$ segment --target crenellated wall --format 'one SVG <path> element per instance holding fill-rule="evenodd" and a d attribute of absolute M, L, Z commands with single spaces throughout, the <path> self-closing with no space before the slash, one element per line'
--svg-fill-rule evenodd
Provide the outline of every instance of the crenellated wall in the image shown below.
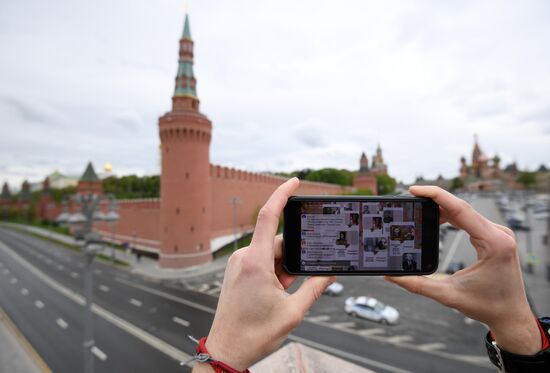
<path fill-rule="evenodd" d="M 217 165 L 210 165 L 212 213 L 211 236 L 216 237 L 233 232 L 233 206 L 232 201 L 234 197 L 238 198 L 237 209 L 237 225 L 240 232 L 251 229 L 255 223 L 254 219 L 257 213 L 271 194 L 287 178 L 276 176 L 250 172 Z M 332 184 L 302 181 L 296 194 L 310 194 L 314 195 L 327 194 L 341 194 L 347 191 L 351 191 L 351 187 L 344 187 Z"/>
<path fill-rule="evenodd" d="M 114 235 L 116 242 L 127 242 L 142 249 L 158 249 L 160 236 L 160 199 L 157 198 L 153 199 L 117 200 L 119 220 L 114 226 L 104 222 L 94 224 L 94 227 L 103 233 L 109 239 Z M 107 203 L 103 203 L 102 209 L 105 213 L 108 210 Z"/>

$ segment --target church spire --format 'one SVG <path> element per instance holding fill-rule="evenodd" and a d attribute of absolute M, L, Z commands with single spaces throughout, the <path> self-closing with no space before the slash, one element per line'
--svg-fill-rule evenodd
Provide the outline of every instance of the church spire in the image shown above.
<path fill-rule="evenodd" d="M 188 110 L 190 109 L 198 111 L 198 104 L 199 102 L 196 91 L 196 81 L 193 70 L 193 48 L 194 44 L 191 37 L 189 17 L 186 13 L 182 36 L 179 42 L 180 46 L 179 52 L 178 67 L 175 83 L 175 89 L 173 99 L 173 111 Z"/>

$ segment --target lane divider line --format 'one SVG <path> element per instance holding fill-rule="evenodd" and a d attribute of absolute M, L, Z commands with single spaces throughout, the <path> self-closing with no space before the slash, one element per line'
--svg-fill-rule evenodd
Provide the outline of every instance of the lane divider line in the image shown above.
<path fill-rule="evenodd" d="M 141 307 L 143 304 L 142 302 L 136 299 L 132 298 L 129 301 L 131 304 L 137 307 Z"/>
<path fill-rule="evenodd" d="M 107 359 L 107 355 L 96 346 L 94 346 L 91 348 L 91 352 L 99 359 L 103 361 L 104 361 Z"/>
<path fill-rule="evenodd" d="M 190 326 L 190 322 L 188 321 L 175 316 L 172 318 L 173 322 L 174 322 L 185 327 L 189 327 Z"/>
<path fill-rule="evenodd" d="M 188 360 L 190 355 L 142 329 L 114 314 L 102 307 L 94 303 L 92 306 L 92 310 L 95 314 L 145 343 L 179 362 Z M 0 241 L 0 250 L 11 256 L 21 265 L 27 269 L 46 284 L 63 295 L 81 306 L 85 306 L 85 298 L 78 293 L 66 287 L 47 275 L 23 258 L 8 246 Z M 187 366 L 192 366 L 192 363 L 188 363 Z"/>
<path fill-rule="evenodd" d="M 68 327 L 68 323 L 62 319 L 60 318 L 59 317 L 56 321 L 56 322 L 62 329 L 66 329 Z"/>

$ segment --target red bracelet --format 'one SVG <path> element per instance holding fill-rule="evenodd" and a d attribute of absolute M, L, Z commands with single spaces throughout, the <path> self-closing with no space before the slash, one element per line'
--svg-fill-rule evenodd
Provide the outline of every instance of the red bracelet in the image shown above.
<path fill-rule="evenodd" d="M 542 343 L 541 351 L 543 351 L 549 348 L 550 346 L 550 342 L 545 332 L 544 331 L 543 327 L 538 319 L 536 319 L 541 335 Z"/>
<path fill-rule="evenodd" d="M 249 368 L 241 372 L 220 361 L 214 360 L 207 350 L 205 343 L 207 338 L 203 336 L 198 342 L 196 349 L 195 361 L 196 360 L 200 362 L 208 364 L 213 368 L 216 373 L 250 373 Z"/>

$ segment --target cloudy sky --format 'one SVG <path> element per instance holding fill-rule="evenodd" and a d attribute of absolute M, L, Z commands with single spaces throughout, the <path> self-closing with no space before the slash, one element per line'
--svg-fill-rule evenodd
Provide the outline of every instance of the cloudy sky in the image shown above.
<path fill-rule="evenodd" d="M 479 136 L 482 148 L 489 156 L 498 153 L 506 164 L 516 159 L 521 167 L 535 168 L 550 160 L 550 1 L 536 1 L 319 1 L 190 0 L 188 5 L 195 48 L 195 68 L 202 111 L 213 121 L 214 129 L 210 152 L 213 163 L 258 171 L 287 171 L 303 168 L 335 167 L 356 169 L 361 150 L 371 156 L 380 141 L 391 174 L 409 183 L 416 177 L 456 176 L 459 156 L 471 154 L 474 132 Z M 178 41 L 183 27 L 184 11 L 183 0 L 136 0 L 60 1 L 21 0 L 0 2 L 0 180 L 16 186 L 26 177 L 35 182 L 56 169 L 68 174 L 80 174 L 89 159 L 99 168 L 110 161 L 116 173 L 158 174 L 159 168 L 157 118 L 170 108 L 177 62 Z"/>

